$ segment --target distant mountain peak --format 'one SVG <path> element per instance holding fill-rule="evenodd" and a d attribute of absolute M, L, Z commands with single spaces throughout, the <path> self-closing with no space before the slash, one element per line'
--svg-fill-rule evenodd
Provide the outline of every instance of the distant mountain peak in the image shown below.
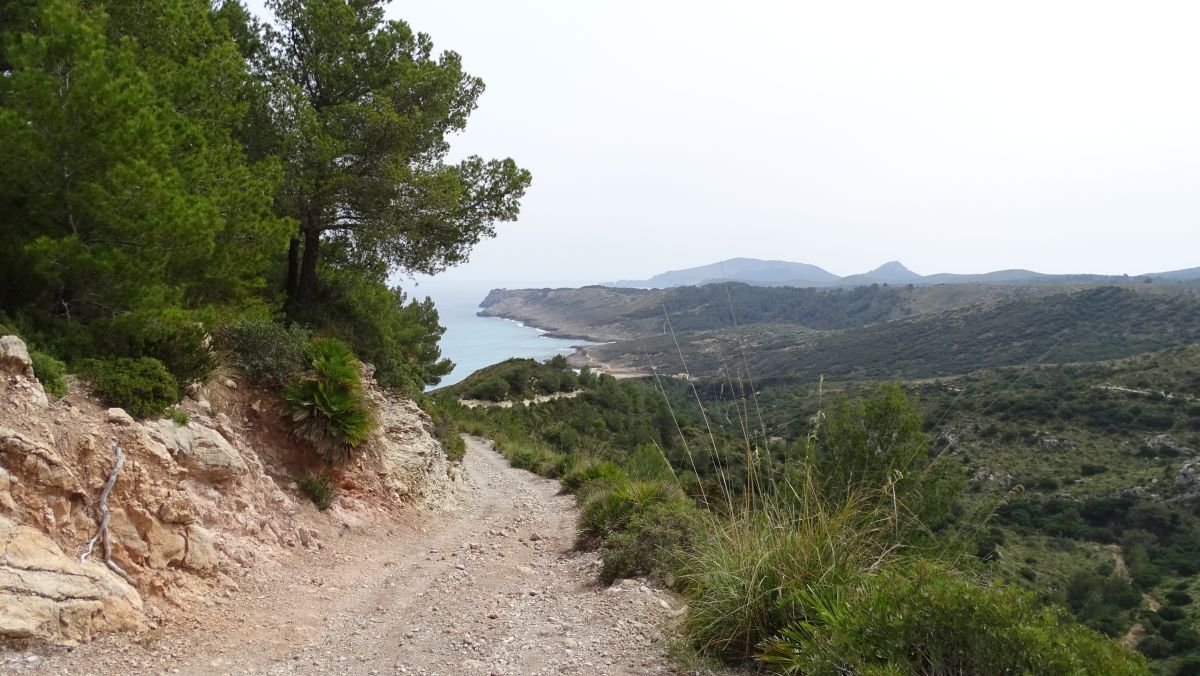
<path fill-rule="evenodd" d="M 900 277 L 912 279 L 920 278 L 921 276 L 913 272 L 896 259 L 885 263 L 868 273 L 870 275 L 882 275 Z"/>
<path fill-rule="evenodd" d="M 1044 274 L 1022 269 L 1001 270 L 982 273 L 958 274 L 942 273 L 923 276 L 912 271 L 897 260 L 888 261 L 869 272 L 840 277 L 814 265 L 787 261 L 737 257 L 706 265 L 662 273 L 645 280 L 628 280 L 607 284 L 615 287 L 660 288 L 728 282 L 737 282 L 762 286 L 782 286 L 823 288 L 868 286 L 876 284 L 927 286 L 941 284 L 1067 284 L 1120 284 L 1135 281 L 1161 280 L 1165 282 L 1190 283 L 1200 282 L 1200 267 L 1130 277 L 1084 274 Z"/>

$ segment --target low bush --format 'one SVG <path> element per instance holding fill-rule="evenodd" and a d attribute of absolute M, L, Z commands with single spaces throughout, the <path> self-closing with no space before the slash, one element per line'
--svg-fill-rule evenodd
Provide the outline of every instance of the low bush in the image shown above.
<path fill-rule="evenodd" d="M 466 398 L 490 401 L 502 401 L 506 399 L 510 390 L 510 386 L 508 382 L 499 377 L 492 377 L 480 381 L 474 384 L 465 391 Z"/>
<path fill-rule="evenodd" d="M 982 586 L 963 575 L 929 562 L 919 562 L 911 566 L 894 565 L 875 573 L 860 576 L 846 585 L 821 584 L 791 591 L 804 612 L 764 645 L 763 658 L 787 674 L 857 673 L 862 674 L 997 674 L 1020 673 L 1063 674 L 1148 674 L 1145 660 L 1113 641 L 1069 621 L 1061 611 L 1041 606 L 1033 594 L 1002 586 Z"/>
<path fill-rule="evenodd" d="M 141 418 L 160 416 L 179 401 L 178 383 L 159 360 L 148 357 L 138 359 L 119 357 L 110 359 L 89 359 L 79 363 L 79 373 L 88 380 L 97 396 L 111 406 L 120 407 L 133 416 Z"/>
<path fill-rule="evenodd" d="M 35 375 L 47 393 L 60 398 L 69 394 L 65 377 L 66 371 L 66 364 L 47 354 L 37 351 L 29 351 Z"/>
<path fill-rule="evenodd" d="M 602 582 L 610 585 L 615 579 L 647 576 L 672 584 L 682 564 L 682 552 L 690 551 L 701 528 L 701 513 L 693 504 L 678 500 L 653 504 L 632 515 L 623 530 L 611 533 L 601 542 L 602 565 L 599 575 Z"/>
<path fill-rule="evenodd" d="M 1191 595 L 1185 591 L 1179 590 L 1171 590 L 1165 596 L 1166 602 L 1172 606 L 1185 606 L 1190 604 L 1193 600 Z"/>
<path fill-rule="evenodd" d="M 462 460 L 466 452 L 466 443 L 462 436 L 465 430 L 454 414 L 461 408 L 456 399 L 448 397 L 437 397 L 427 398 L 423 397 L 420 402 L 421 407 L 432 419 L 434 435 L 438 440 L 447 459 L 452 462 L 457 462 Z"/>
<path fill-rule="evenodd" d="M 284 391 L 284 413 L 293 423 L 293 435 L 310 445 L 317 454 L 327 462 L 338 464 L 348 461 L 354 448 L 366 440 L 374 428 L 375 422 L 364 396 L 357 360 L 345 343 L 332 339 L 315 339 L 305 348 L 309 369 Z"/>
<path fill-rule="evenodd" d="M 439 417 L 434 419 L 434 433 L 442 447 L 447 460 L 454 462 L 462 461 L 466 452 L 466 443 L 457 425 L 449 417 Z"/>
<path fill-rule="evenodd" d="M 1154 635 L 1149 635 L 1139 641 L 1137 645 L 1137 650 L 1148 657 L 1158 659 L 1169 657 L 1172 651 L 1172 645 L 1168 640 L 1160 636 Z"/>
<path fill-rule="evenodd" d="M 618 480 L 627 478 L 624 470 L 613 462 L 607 461 L 586 460 L 578 463 L 560 479 L 565 491 L 573 493 L 586 483 L 603 479 Z"/>
<path fill-rule="evenodd" d="M 526 470 L 539 475 L 550 478 L 557 478 L 563 475 L 575 461 L 574 457 L 553 451 L 541 444 L 528 442 L 498 442 L 497 447 L 513 467 Z"/>
<path fill-rule="evenodd" d="M 169 416 L 177 425 L 184 426 L 188 425 L 190 421 L 190 416 L 184 411 L 179 409 L 175 409 L 170 412 Z"/>
<path fill-rule="evenodd" d="M 604 489 L 593 492 L 583 501 L 580 517 L 579 534 L 579 545 L 584 548 L 599 544 L 610 534 L 627 529 L 631 520 L 635 515 L 656 505 L 669 503 L 681 508 L 693 506 L 690 500 L 676 484 L 666 481 L 634 481 L 626 480 L 613 482 Z"/>
<path fill-rule="evenodd" d="M 1183 620 L 1187 617 L 1187 613 L 1180 606 L 1165 606 L 1157 610 L 1156 617 L 1162 621 L 1170 622 Z"/>
<path fill-rule="evenodd" d="M 207 333 L 203 325 L 182 311 L 155 313 L 131 313 L 95 323 L 89 328 L 95 339 L 95 349 L 102 354 L 132 358 L 153 357 L 162 363 L 180 385 L 204 380 L 217 364 L 207 345 Z"/>
<path fill-rule="evenodd" d="M 305 360 L 305 347 L 311 338 L 308 330 L 297 324 L 286 325 L 268 320 L 248 319 L 236 322 L 221 329 L 218 333 L 219 344 L 233 355 L 234 364 L 252 381 L 269 383 L 279 386 L 289 383 L 298 371 L 303 368 Z"/>
<path fill-rule="evenodd" d="M 312 500 L 319 510 L 324 511 L 331 507 L 336 496 L 337 490 L 336 484 L 331 475 L 327 473 L 319 473 L 317 474 L 308 474 L 297 481 L 298 487 Z"/>

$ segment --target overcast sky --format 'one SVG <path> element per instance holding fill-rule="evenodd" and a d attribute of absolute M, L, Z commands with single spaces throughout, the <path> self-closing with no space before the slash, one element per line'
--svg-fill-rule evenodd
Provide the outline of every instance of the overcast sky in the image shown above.
<path fill-rule="evenodd" d="M 788 2 L 429 0 L 393 3 L 388 13 L 431 35 L 437 47 L 461 52 L 468 71 L 485 79 L 487 90 L 465 133 L 455 139 L 455 155 L 511 156 L 535 175 L 518 222 L 500 225 L 497 238 L 479 245 L 469 262 L 444 277 L 507 286 L 572 284 L 635 278 L 739 255 L 810 262 L 844 276 L 897 258 L 919 273 L 984 271 L 1017 267 L 1047 272 L 1137 273 L 1200 266 L 1200 2 Z"/>

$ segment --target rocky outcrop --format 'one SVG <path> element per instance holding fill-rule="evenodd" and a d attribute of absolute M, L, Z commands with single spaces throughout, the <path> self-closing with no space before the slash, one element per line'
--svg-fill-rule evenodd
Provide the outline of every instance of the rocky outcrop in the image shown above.
<path fill-rule="evenodd" d="M 1183 464 L 1174 477 L 1173 486 L 1177 495 L 1172 500 L 1188 505 L 1200 502 L 1200 461 L 1190 460 Z"/>
<path fill-rule="evenodd" d="M 248 469 L 237 450 L 216 431 L 206 427 L 189 423 L 181 425 L 171 420 L 158 420 L 148 426 L 151 437 L 164 445 L 171 456 L 194 476 L 207 481 L 224 482 L 246 474 Z"/>
<path fill-rule="evenodd" d="M 193 389 L 182 405 L 190 420 L 183 426 L 172 420 L 135 420 L 123 410 L 102 406 L 83 395 L 77 382 L 69 395 L 50 404 L 33 375 L 24 344 L 13 336 L 0 339 L 0 518 L 0 539 L 9 552 L 0 564 L 0 636 L 34 638 L 59 643 L 85 641 L 97 633 L 158 622 L 215 591 L 238 588 L 237 579 L 259 567 L 279 565 L 293 548 L 321 548 L 327 535 L 364 518 L 394 520 L 398 513 L 419 504 L 441 509 L 453 506 L 453 472 L 432 432 L 431 420 L 411 401 L 386 394 L 369 381 L 367 389 L 381 424 L 375 438 L 363 447 L 353 463 L 335 471 L 341 494 L 333 511 L 320 512 L 295 487 L 294 478 L 322 468 L 287 433 L 274 395 L 246 384 Z M 84 565 L 77 559 L 98 527 L 97 498 L 112 469 L 117 446 L 126 458 L 108 500 L 113 561 L 132 576 L 136 589 L 119 580 L 93 557 Z M 22 552 L 37 552 L 32 560 Z"/>
<path fill-rule="evenodd" d="M 9 374 L 23 376 L 30 379 L 34 378 L 34 374 L 31 359 L 25 344 L 16 336 L 1 336 L 0 341 L 0 371 Z"/>
<path fill-rule="evenodd" d="M 65 555 L 58 545 L 35 529 L 18 525 L 6 518 L 0 516 L 0 636 L 8 638 L 41 638 L 64 645 L 86 641 L 98 633 L 140 627 L 143 623 L 142 602 L 137 592 L 105 567 L 93 562 L 81 564 Z"/>
<path fill-rule="evenodd" d="M 972 486 L 980 489 L 987 488 L 996 488 L 1004 490 L 1008 490 L 1017 484 L 1016 478 L 1010 473 L 999 471 L 994 471 L 986 467 L 980 467 L 974 471 L 970 478 L 970 482 Z"/>
<path fill-rule="evenodd" d="M 1159 434 L 1147 437 L 1144 441 L 1144 446 L 1152 449 L 1161 450 L 1166 449 L 1166 453 L 1160 453 L 1160 455 L 1177 455 L 1192 456 L 1197 453 L 1194 449 L 1183 444 L 1168 434 Z"/>

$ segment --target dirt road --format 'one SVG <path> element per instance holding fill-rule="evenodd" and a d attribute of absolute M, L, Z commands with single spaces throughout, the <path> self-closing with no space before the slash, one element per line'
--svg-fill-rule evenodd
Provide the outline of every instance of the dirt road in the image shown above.
<path fill-rule="evenodd" d="M 572 552 L 576 510 L 570 497 L 558 495 L 558 484 L 512 468 L 482 440 L 469 439 L 464 468 L 468 481 L 459 511 L 387 533 L 348 533 L 319 552 L 299 552 L 279 570 L 246 583 L 188 621 L 139 637 L 109 637 L 71 651 L 53 650 L 0 655 L 0 669 L 34 673 L 158 673 L 213 674 L 270 673 L 451 674 L 674 674 L 660 628 L 680 611 L 670 595 L 629 580 L 608 589 L 595 585 L 596 555 Z"/>

